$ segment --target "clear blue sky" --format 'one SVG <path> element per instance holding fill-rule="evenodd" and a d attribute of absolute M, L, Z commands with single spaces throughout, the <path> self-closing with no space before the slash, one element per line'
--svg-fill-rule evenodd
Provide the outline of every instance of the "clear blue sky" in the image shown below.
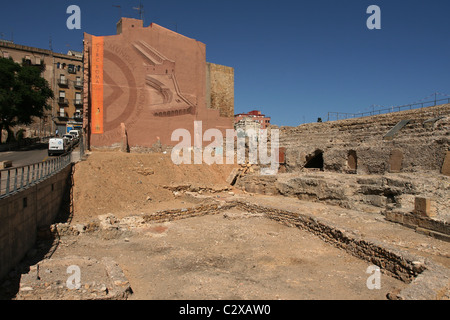
<path fill-rule="evenodd" d="M 329 111 L 356 113 L 371 110 L 372 105 L 390 106 L 412 103 L 436 92 L 450 95 L 450 1 L 446 0 L 307 0 L 143 0 L 145 27 L 153 22 L 205 43 L 207 47 L 207 61 L 235 68 L 235 113 L 258 109 L 272 117 L 272 124 L 294 126 L 307 122 L 315 122 L 319 116 L 325 119 Z M 139 0 L 25 0 L 21 1 L 2 1 L 0 8 L 0 36 L 8 41 L 13 37 L 15 43 L 48 49 L 50 36 L 54 51 L 66 53 L 70 49 L 81 51 L 83 32 L 98 35 L 115 35 L 115 26 L 120 16 L 139 18 L 138 12 L 132 8 L 139 6 Z M 73 4 L 81 8 L 81 30 L 66 29 L 67 7 Z M 369 30 L 365 24 L 370 15 L 365 12 L 370 4 L 381 7 L 381 30 Z"/>

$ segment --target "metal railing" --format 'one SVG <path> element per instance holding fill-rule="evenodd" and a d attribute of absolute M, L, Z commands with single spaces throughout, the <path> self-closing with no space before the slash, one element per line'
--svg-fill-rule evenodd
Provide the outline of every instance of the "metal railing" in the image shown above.
<path fill-rule="evenodd" d="M 20 191 L 32 185 L 40 182 L 44 180 L 68 166 L 72 161 L 70 153 L 47 161 L 24 166 L 1 170 L 0 173 L 0 199 L 8 196 L 13 193 Z"/>
<path fill-rule="evenodd" d="M 384 114 L 406 110 L 418 109 L 426 107 L 430 107 L 442 104 L 446 103 L 450 103 L 450 98 L 441 99 L 430 101 L 411 104 L 407 105 L 397 106 L 375 110 L 359 113 L 354 113 L 332 112 L 328 112 L 327 117 L 327 121 L 342 120 L 361 117 L 378 115 L 380 114 Z"/>

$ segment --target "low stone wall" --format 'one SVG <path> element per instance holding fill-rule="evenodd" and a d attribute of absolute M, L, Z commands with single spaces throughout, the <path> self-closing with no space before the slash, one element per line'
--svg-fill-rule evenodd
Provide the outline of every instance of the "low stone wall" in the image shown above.
<path fill-rule="evenodd" d="M 383 213 L 388 221 L 399 223 L 407 227 L 414 229 L 418 232 L 425 234 L 444 241 L 450 242 L 450 224 L 443 221 L 438 221 L 431 219 L 427 217 L 422 217 L 410 212 L 404 212 L 400 210 L 387 210 Z"/>
<path fill-rule="evenodd" d="M 39 183 L 33 185 L 22 191 L 0 200 L 0 279 L 7 275 L 9 271 L 17 265 L 34 245 L 38 235 L 38 231 L 41 226 L 47 226 L 53 223 L 69 193 L 72 183 L 72 164 L 45 180 Z"/>
<path fill-rule="evenodd" d="M 409 282 L 426 268 L 421 264 L 414 263 L 415 257 L 409 257 L 404 253 L 399 253 L 394 249 L 389 249 L 382 245 L 358 237 L 336 227 L 324 222 L 317 218 L 305 216 L 287 211 L 274 208 L 269 208 L 243 202 L 238 202 L 237 205 L 240 209 L 254 213 L 262 213 L 268 218 L 274 220 L 291 227 L 296 227 L 305 230 L 318 236 L 323 240 L 345 250 L 351 254 L 359 258 L 370 262 L 378 266 L 389 273 L 393 276 L 405 282 Z"/>
<path fill-rule="evenodd" d="M 181 209 L 159 211 L 155 213 L 143 216 L 145 222 L 164 222 L 205 215 L 217 214 L 229 209 L 235 206 L 234 204 L 221 205 L 217 204 L 212 204 L 208 205 L 202 205 L 194 207 Z"/>

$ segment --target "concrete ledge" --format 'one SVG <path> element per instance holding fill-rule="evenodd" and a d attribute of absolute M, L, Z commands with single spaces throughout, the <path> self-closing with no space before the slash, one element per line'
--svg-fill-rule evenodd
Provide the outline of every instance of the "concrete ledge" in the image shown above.
<path fill-rule="evenodd" d="M 416 230 L 416 232 L 421 233 L 426 235 L 443 241 L 450 242 L 450 235 L 443 234 L 438 232 L 422 228 L 418 227 L 414 230 Z"/>
<path fill-rule="evenodd" d="M 427 217 L 420 216 L 407 212 L 398 211 L 392 210 L 387 210 L 383 213 L 385 216 L 386 220 L 404 225 L 405 226 L 414 229 L 418 232 L 429 235 L 442 240 L 450 242 L 450 225 L 447 223 L 431 219 Z"/>
<path fill-rule="evenodd" d="M 12 167 L 12 161 L 8 160 L 0 162 L 0 169 L 4 169 Z"/>

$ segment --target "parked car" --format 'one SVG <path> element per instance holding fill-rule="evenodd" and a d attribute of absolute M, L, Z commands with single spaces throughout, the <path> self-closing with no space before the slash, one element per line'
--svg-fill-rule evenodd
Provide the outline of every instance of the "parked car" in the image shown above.
<path fill-rule="evenodd" d="M 75 145 L 75 143 L 74 136 L 69 134 L 64 134 L 63 137 L 63 139 L 67 139 L 68 143 L 70 147 L 69 149 L 72 149 Z"/>
<path fill-rule="evenodd" d="M 80 137 L 80 131 L 78 130 L 71 130 L 70 129 L 69 134 L 76 135 L 76 136 L 79 141 Z"/>
<path fill-rule="evenodd" d="M 79 140 L 79 136 L 77 130 L 75 133 L 72 129 L 68 134 L 69 135 L 71 135 L 73 139 L 73 145 L 76 146 L 78 144 Z"/>
<path fill-rule="evenodd" d="M 70 150 L 70 146 L 68 140 L 64 138 L 51 138 L 49 141 L 48 151 L 48 155 L 51 156 L 57 155 L 61 155 L 68 152 Z"/>

